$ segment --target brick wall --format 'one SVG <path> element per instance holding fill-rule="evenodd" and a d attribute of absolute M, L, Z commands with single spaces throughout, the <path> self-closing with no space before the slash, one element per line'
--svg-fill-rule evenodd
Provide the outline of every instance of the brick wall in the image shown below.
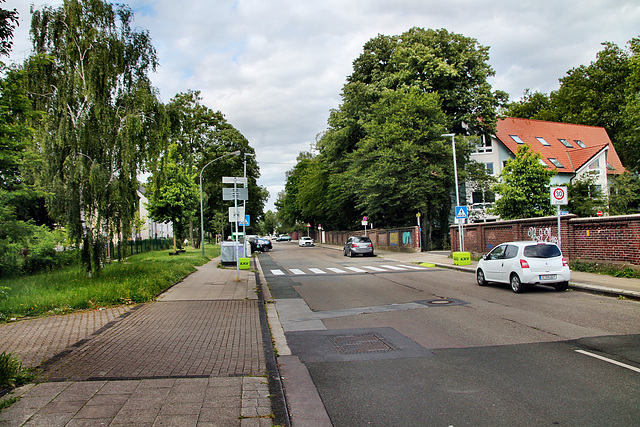
<path fill-rule="evenodd" d="M 632 215 L 585 218 L 578 218 L 574 215 L 561 216 L 561 244 L 564 255 L 569 259 L 581 259 L 587 261 L 640 265 L 640 214 Z M 464 249 L 476 256 L 485 253 L 496 245 L 507 241 L 524 240 L 532 240 L 558 242 L 558 226 L 557 217 L 547 217 L 485 223 L 465 224 L 464 229 Z M 449 227 L 453 251 L 458 251 L 458 225 Z"/>

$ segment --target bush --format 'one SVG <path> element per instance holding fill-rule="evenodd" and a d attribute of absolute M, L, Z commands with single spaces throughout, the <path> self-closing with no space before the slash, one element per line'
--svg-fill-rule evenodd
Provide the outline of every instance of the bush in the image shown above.
<path fill-rule="evenodd" d="M 0 390 L 9 387 L 14 387 L 22 385 L 29 381 L 31 377 L 22 367 L 21 361 L 13 357 L 11 353 L 2 352 L 0 355 Z"/>
<path fill-rule="evenodd" d="M 607 275 L 616 277 L 633 278 L 640 278 L 640 271 L 636 270 L 625 265 L 620 265 L 606 264 L 594 262 L 587 262 L 577 259 L 569 262 L 570 268 L 575 271 L 579 271 Z"/>

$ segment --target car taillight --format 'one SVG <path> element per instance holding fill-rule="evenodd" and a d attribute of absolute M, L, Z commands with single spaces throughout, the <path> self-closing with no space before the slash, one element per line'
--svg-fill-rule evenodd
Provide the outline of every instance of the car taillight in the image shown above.
<path fill-rule="evenodd" d="M 563 257 L 562 259 L 563 267 L 566 266 L 568 267 L 569 265 L 566 259 Z"/>
<path fill-rule="evenodd" d="M 523 259 L 520 259 L 520 262 L 521 268 L 530 268 L 530 267 L 527 261 Z"/>
<path fill-rule="evenodd" d="M 359 246 L 355 243 L 351 243 L 353 244 L 351 245 L 353 248 L 357 248 Z"/>
<path fill-rule="evenodd" d="M 370 244 L 369 242 L 368 247 L 372 247 L 373 246 L 371 242 Z"/>

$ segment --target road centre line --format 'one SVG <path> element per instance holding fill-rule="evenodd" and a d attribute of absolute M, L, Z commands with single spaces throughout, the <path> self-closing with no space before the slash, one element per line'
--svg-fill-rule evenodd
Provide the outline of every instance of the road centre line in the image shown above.
<path fill-rule="evenodd" d="M 611 359 L 592 353 L 582 350 L 575 350 L 576 352 L 595 358 L 602 360 L 615 365 L 620 366 L 633 371 L 636 372 L 640 373 L 640 368 L 639 368 Z"/>

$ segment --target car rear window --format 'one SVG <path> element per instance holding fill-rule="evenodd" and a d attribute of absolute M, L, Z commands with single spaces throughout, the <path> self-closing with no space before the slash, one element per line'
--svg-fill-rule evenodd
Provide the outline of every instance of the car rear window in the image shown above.
<path fill-rule="evenodd" d="M 525 246 L 523 253 L 525 257 L 536 258 L 549 258 L 561 256 L 561 252 L 557 245 L 550 244 L 540 244 L 536 245 Z"/>
<path fill-rule="evenodd" d="M 371 242 L 370 238 L 368 237 L 355 237 L 353 241 L 357 243 L 367 243 Z"/>

